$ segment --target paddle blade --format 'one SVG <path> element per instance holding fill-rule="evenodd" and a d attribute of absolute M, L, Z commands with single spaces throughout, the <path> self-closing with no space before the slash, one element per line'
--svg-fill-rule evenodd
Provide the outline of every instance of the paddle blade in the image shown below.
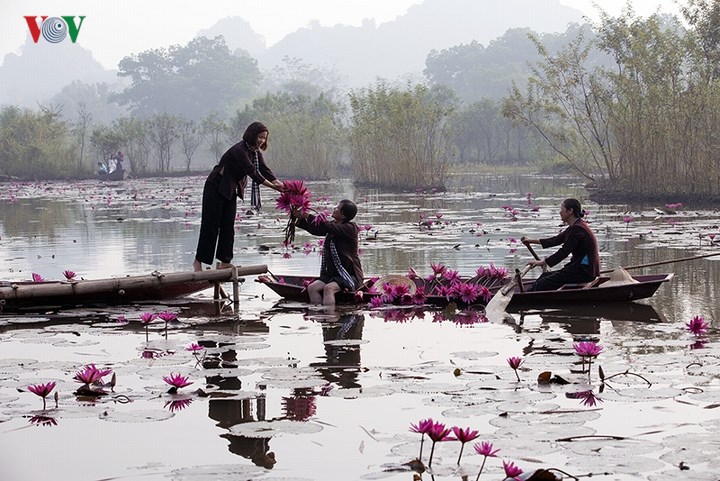
<path fill-rule="evenodd" d="M 485 308 L 486 316 L 489 314 L 504 313 L 511 300 L 515 291 L 514 287 L 505 294 L 503 293 L 504 289 L 499 289 L 496 293 L 487 304 Z"/>

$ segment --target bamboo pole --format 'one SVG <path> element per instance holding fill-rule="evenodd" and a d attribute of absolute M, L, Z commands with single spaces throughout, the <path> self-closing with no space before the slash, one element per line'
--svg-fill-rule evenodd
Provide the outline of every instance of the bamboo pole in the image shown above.
<path fill-rule="evenodd" d="M 676 259 L 672 260 L 660 261 L 645 264 L 623 267 L 625 266 L 617 266 L 627 270 L 638 269 L 648 267 L 662 265 L 700 259 L 720 255 L 720 251 L 715 253 L 707 254 Z M 614 269 L 608 269 L 600 271 L 601 274 L 605 274 L 613 272 Z"/>
<path fill-rule="evenodd" d="M 168 285 L 208 281 L 212 283 L 228 282 L 233 280 L 233 276 L 254 275 L 262 274 L 267 272 L 267 265 L 254 265 L 235 268 L 235 274 L 232 269 L 210 270 L 192 272 L 156 273 L 146 275 L 90 280 L 43 282 L 39 283 L 29 282 L 17 282 L 0 288 L 0 299 L 25 299 L 49 297 L 70 297 L 81 298 L 85 296 L 102 294 L 117 295 L 125 291 L 136 291 L 140 289 L 157 289 Z"/>

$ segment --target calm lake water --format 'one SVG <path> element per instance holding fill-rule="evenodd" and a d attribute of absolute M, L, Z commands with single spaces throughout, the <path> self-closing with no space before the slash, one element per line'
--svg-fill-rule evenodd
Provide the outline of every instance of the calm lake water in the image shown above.
<path fill-rule="evenodd" d="M 715 458 L 720 447 L 720 350 L 717 339 L 719 256 L 633 270 L 644 273 L 674 272 L 674 280 L 663 285 L 651 300 L 620 308 L 529 310 L 513 312 L 502 322 L 479 322 L 471 313 L 412 309 L 342 309 L 332 314 L 302 305 L 278 305 L 278 297 L 248 276 L 242 288 L 240 308 L 213 305 L 210 291 L 171 305 L 146 305 L 18 315 L 0 313 L 0 479 L 265 480 L 414 479 L 406 463 L 420 455 L 421 436 L 409 428 L 424 419 L 479 431 L 480 437 L 466 444 L 458 465 L 459 441 L 437 443 L 431 466 L 421 479 L 474 480 L 484 459 L 471 446 L 489 440 L 500 451 L 486 462 L 480 479 L 504 479 L 502 461 L 512 461 L 526 473 L 555 468 L 577 476 L 593 473 L 593 479 L 718 480 Z M 602 268 L 640 265 L 712 253 L 720 242 L 719 211 L 682 205 L 669 214 L 663 205 L 598 205 L 587 201 L 581 182 L 568 178 L 457 175 L 446 192 L 397 194 L 354 188 L 349 181 L 308 183 L 318 209 L 351 197 L 359 206 L 358 223 L 368 227 L 361 235 L 365 274 L 405 273 L 410 266 L 423 276 L 431 273 L 430 264 L 440 262 L 466 276 L 491 263 L 514 270 L 530 258 L 519 237 L 547 237 L 560 231 L 559 204 L 567 196 L 581 199 L 600 243 Z M 190 270 L 199 231 L 202 177 L 130 180 L 121 183 L 73 182 L 0 185 L 0 280 L 28 280 L 33 273 L 57 280 L 67 268 L 85 279 Z M 275 209 L 272 192 L 264 190 L 264 213 L 252 216 L 239 208 L 235 262 L 242 265 L 265 264 L 275 275 L 318 273 L 317 238 L 298 231 L 294 250 L 280 247 L 287 218 Z M 100 398 L 78 397 L 73 376 L 89 363 L 113 371 L 117 384 Z M 574 353 L 573 342 L 595 340 L 604 347 L 588 374 Z M 175 312 L 180 320 L 168 326 L 157 320 L 146 330 L 139 321 L 142 312 Z M 57 403 L 49 395 L 46 411 L 28 385 L 56 381 Z M 693 316 L 702 316 L 710 326 L 707 335 L 695 337 L 684 326 Z M 193 383 L 171 395 L 162 377 L 184 375 Z M 545 371 L 568 384 L 537 384 L 538 375 Z M 512 355 L 525 359 L 517 377 L 505 360 Z M 421 460 L 427 465 L 432 443 L 425 437 Z M 589 391 L 598 398 L 594 403 L 576 394 Z M 194 354 L 185 348 L 194 343 L 204 348 Z M 600 365 L 608 382 L 602 383 L 596 366 Z"/>

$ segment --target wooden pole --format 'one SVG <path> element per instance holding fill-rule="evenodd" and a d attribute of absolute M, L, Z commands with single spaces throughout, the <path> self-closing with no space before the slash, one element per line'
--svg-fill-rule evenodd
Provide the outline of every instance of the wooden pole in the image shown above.
<path fill-rule="evenodd" d="M 233 302 L 236 307 L 239 305 L 239 290 L 238 269 L 234 264 L 232 267 L 233 293 Z"/>
<path fill-rule="evenodd" d="M 662 265 L 700 259 L 720 255 L 720 252 L 716 252 L 716 253 L 694 256 L 676 259 L 672 260 L 660 261 L 644 264 L 625 267 L 621 267 L 626 270 L 637 269 L 654 266 Z M 608 269 L 600 271 L 601 274 L 605 274 L 613 272 L 614 269 Z"/>

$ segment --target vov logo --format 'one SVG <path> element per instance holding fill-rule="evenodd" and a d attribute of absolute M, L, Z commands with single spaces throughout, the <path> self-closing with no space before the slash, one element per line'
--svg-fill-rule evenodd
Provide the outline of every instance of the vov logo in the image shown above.
<path fill-rule="evenodd" d="M 72 43 L 76 42 L 81 27 L 84 20 L 85 16 L 63 16 L 57 17 L 39 16 L 24 16 L 31 34 L 34 43 L 38 43 L 41 33 L 44 40 L 51 43 L 59 43 L 69 36 Z M 79 17 L 79 22 L 74 21 Z M 40 17 L 40 22 L 37 21 Z"/>

